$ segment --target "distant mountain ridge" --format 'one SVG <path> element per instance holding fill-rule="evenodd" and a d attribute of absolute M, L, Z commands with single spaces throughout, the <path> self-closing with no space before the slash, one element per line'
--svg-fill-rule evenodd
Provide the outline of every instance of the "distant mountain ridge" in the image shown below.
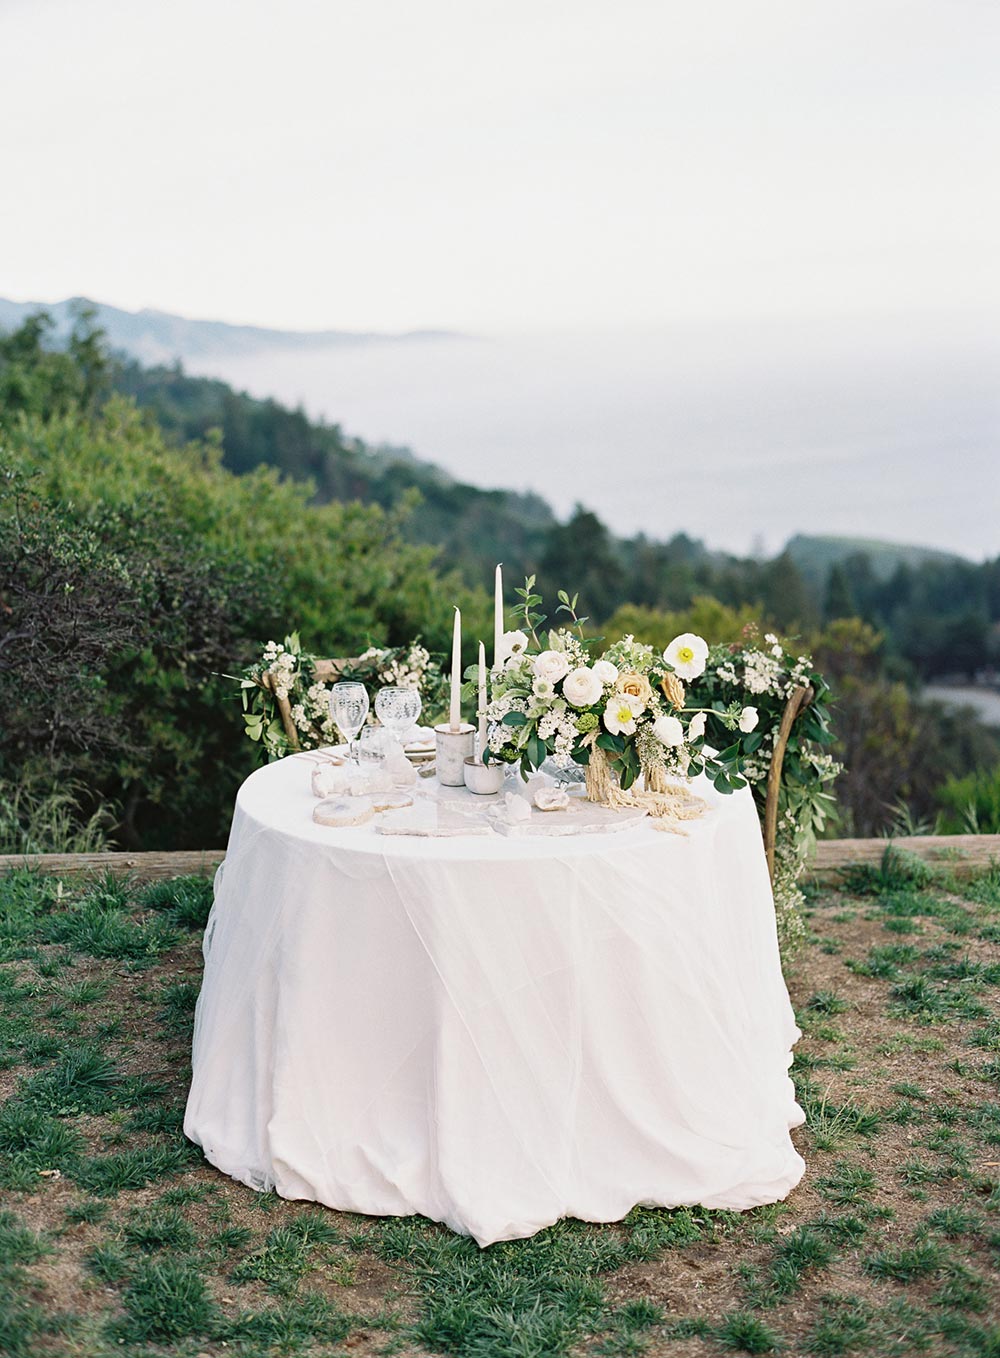
<path fill-rule="evenodd" d="M 913 544 L 904 544 L 869 538 L 848 536 L 797 534 L 790 538 L 784 549 L 794 562 L 804 579 L 816 589 L 823 586 L 832 568 L 857 555 L 867 556 L 875 579 L 888 580 L 901 564 L 913 568 L 931 562 L 946 564 L 967 560 L 958 554 Z"/>
<path fill-rule="evenodd" d="M 345 435 L 339 426 L 315 422 L 274 400 L 254 398 L 218 379 L 192 376 L 175 366 L 188 356 L 245 354 L 257 350 L 431 342 L 442 339 L 474 340 L 476 336 L 441 330 L 421 330 L 397 334 L 339 331 L 287 331 L 187 318 L 150 309 L 132 312 L 79 297 L 52 304 L 0 300 L 0 332 L 16 328 L 31 314 L 43 309 L 53 318 L 57 342 L 69 335 L 78 307 L 91 308 L 111 347 L 130 357 L 117 374 L 116 386 L 150 410 L 167 433 L 182 440 L 203 437 L 214 427 L 223 430 L 227 465 L 242 473 L 260 464 L 276 466 L 284 475 L 313 480 L 320 500 L 362 498 L 390 507 L 409 489 L 419 490 L 423 503 L 410 520 L 416 539 L 440 546 L 473 576 L 501 558 L 534 569 L 548 535 L 557 525 L 556 513 L 538 493 L 484 488 L 464 482 L 404 447 L 368 444 Z M 899 565 L 966 562 L 968 558 L 934 548 L 861 537 L 801 534 L 792 535 L 778 555 L 788 555 L 814 596 L 821 595 L 832 569 L 860 553 L 868 557 L 875 579 L 888 581 Z M 679 533 L 672 541 L 673 553 L 691 568 L 722 568 L 736 557 Z"/>
<path fill-rule="evenodd" d="M 426 329 L 399 333 L 361 332 L 335 330 L 293 331 L 188 318 L 152 309 L 132 312 L 77 296 L 56 303 L 16 302 L 0 298 L 0 330 L 15 329 L 30 315 L 42 309 L 54 319 L 56 339 L 65 338 L 71 330 L 75 311 L 82 306 L 92 309 L 111 346 L 148 365 L 170 364 L 179 358 L 244 355 L 265 350 L 281 349 L 288 350 L 327 347 L 332 345 L 353 346 L 432 342 L 437 340 L 472 337 L 445 330 Z"/>

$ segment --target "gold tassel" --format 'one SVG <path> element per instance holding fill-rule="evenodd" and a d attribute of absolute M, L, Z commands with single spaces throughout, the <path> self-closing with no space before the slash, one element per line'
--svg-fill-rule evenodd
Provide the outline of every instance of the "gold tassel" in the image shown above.
<path fill-rule="evenodd" d="M 640 808 L 648 813 L 654 828 L 675 833 L 685 833 L 678 828 L 678 823 L 699 818 L 708 807 L 705 801 L 682 786 L 668 781 L 666 773 L 662 768 L 649 770 L 645 776 L 646 790 L 621 790 L 613 774 L 605 752 L 594 743 L 586 770 L 587 800 L 609 806 L 613 809 Z"/>
<path fill-rule="evenodd" d="M 598 745 L 592 744 L 590 752 L 590 758 L 585 775 L 587 799 L 592 802 L 608 805 L 614 786 L 610 766 L 605 753 Z"/>

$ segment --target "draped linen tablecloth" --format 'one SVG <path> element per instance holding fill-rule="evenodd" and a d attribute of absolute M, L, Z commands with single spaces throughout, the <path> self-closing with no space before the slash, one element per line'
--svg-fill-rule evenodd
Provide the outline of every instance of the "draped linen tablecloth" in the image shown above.
<path fill-rule="evenodd" d="M 787 1071 L 797 1031 L 779 963 L 774 914 L 758 819 L 748 790 L 721 797 L 703 780 L 694 786 L 712 808 L 677 835 L 644 825 L 617 833 L 566 838 L 401 838 L 377 835 L 372 826 L 337 830 L 313 824 L 309 761 L 291 757 L 255 772 L 241 788 L 204 944 L 205 974 L 197 1009 L 185 1132 L 220 1170 L 251 1187 L 365 1214 L 423 1214 L 485 1244 L 529 1235 L 563 1217 L 612 1222 L 638 1204 L 743 1209 L 784 1198 L 804 1172 L 788 1130 L 803 1121 Z M 429 779 L 418 791 L 439 792 Z"/>

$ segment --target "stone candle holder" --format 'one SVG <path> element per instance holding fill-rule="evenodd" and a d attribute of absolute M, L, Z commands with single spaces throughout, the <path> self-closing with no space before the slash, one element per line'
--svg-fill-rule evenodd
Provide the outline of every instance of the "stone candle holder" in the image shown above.
<path fill-rule="evenodd" d="M 466 788 L 474 794 L 489 795 L 498 793 L 504 785 L 505 767 L 502 763 L 485 764 L 471 757 L 467 757 L 464 762 L 464 779 Z"/>
<path fill-rule="evenodd" d="M 464 785 L 464 761 L 474 754 L 475 728 L 469 724 L 463 724 L 456 730 L 445 724 L 435 726 L 436 758 L 436 771 L 438 782 L 445 786 L 460 787 Z"/>

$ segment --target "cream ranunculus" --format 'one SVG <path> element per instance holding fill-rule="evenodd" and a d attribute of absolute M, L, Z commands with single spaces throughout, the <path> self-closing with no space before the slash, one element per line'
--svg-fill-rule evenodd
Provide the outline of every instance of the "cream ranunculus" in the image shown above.
<path fill-rule="evenodd" d="M 569 661 L 563 652 L 552 650 L 547 650 L 540 653 L 533 662 L 533 671 L 536 678 L 544 678 L 549 680 L 554 684 L 565 677 L 569 670 Z"/>
<path fill-rule="evenodd" d="M 612 734 L 630 735 L 636 732 L 636 718 L 644 711 L 644 706 L 638 699 L 623 693 L 616 693 L 607 703 L 602 719 L 607 730 Z"/>
<path fill-rule="evenodd" d="M 616 666 L 609 661 L 601 659 L 595 662 L 592 668 L 594 673 L 603 685 L 611 684 L 615 683 L 618 677 L 618 670 Z"/>
<path fill-rule="evenodd" d="M 644 706 L 648 705 L 652 696 L 652 690 L 647 676 L 634 672 L 620 672 L 616 684 L 617 691 L 638 699 Z"/>
<path fill-rule="evenodd" d="M 759 714 L 757 709 L 751 706 L 743 707 L 739 720 L 739 729 L 744 733 L 752 732 L 758 724 L 759 720 Z"/>
<path fill-rule="evenodd" d="M 682 724 L 676 716 L 661 715 L 653 724 L 653 733 L 664 746 L 671 748 L 682 745 L 684 741 L 684 733 Z"/>
<path fill-rule="evenodd" d="M 663 658 L 682 679 L 689 680 L 696 678 L 704 672 L 709 650 L 708 644 L 700 637 L 691 633 L 684 633 L 673 639 L 663 653 Z"/>
<path fill-rule="evenodd" d="M 705 732 L 707 718 L 705 712 L 697 712 L 689 723 L 688 732 L 689 739 L 693 740 L 701 738 Z"/>
<path fill-rule="evenodd" d="M 601 698 L 603 691 L 603 685 L 597 674 L 595 668 L 580 667 L 570 672 L 563 681 L 562 692 L 568 703 L 577 708 L 589 707 L 597 703 Z"/>

